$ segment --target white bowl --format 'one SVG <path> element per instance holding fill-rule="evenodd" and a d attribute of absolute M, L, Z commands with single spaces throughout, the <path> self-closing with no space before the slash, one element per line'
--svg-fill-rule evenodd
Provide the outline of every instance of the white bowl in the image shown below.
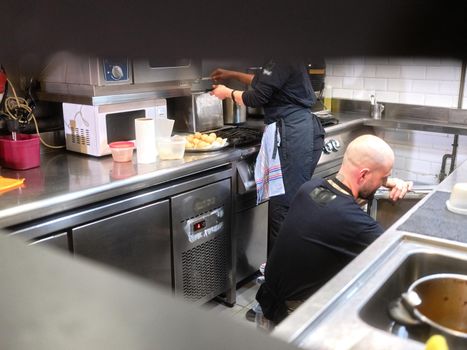
<path fill-rule="evenodd" d="M 455 213 L 467 215 L 467 183 L 456 183 L 453 188 L 450 197 L 450 199 L 446 201 L 446 205 L 449 210 Z"/>

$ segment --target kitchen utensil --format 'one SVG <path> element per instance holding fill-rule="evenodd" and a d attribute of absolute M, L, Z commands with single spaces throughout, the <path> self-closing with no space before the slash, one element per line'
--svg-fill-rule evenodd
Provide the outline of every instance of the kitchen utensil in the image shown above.
<path fill-rule="evenodd" d="M 389 313 L 392 318 L 402 324 L 411 326 L 428 325 L 440 332 L 466 340 L 467 338 L 467 308 L 466 304 L 467 300 L 467 275 L 455 274 L 445 274 L 441 273 L 423 277 L 412 283 L 406 293 L 402 293 L 401 298 L 389 304 Z"/>
<path fill-rule="evenodd" d="M 455 213 L 460 214 L 467 215 L 467 183 L 456 183 L 453 188 L 451 192 L 450 198 L 446 201 L 446 205 L 449 210 Z"/>
<path fill-rule="evenodd" d="M 246 105 L 239 105 L 230 98 L 226 98 L 222 101 L 223 109 L 224 124 L 241 124 L 246 122 Z"/>

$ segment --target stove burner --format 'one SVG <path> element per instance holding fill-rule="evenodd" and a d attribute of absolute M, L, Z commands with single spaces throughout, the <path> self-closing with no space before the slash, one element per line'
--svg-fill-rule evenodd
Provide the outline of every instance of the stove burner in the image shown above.
<path fill-rule="evenodd" d="M 262 134 L 261 130 L 240 126 L 228 128 L 218 130 L 216 133 L 219 137 L 228 139 L 229 145 L 235 147 L 239 147 L 258 144 L 261 142 Z"/>

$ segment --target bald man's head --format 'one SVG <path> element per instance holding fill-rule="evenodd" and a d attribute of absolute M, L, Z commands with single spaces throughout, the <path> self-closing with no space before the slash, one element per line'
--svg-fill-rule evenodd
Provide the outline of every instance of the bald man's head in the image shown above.
<path fill-rule="evenodd" d="M 360 136 L 353 140 L 348 146 L 344 155 L 343 162 L 339 171 L 338 178 L 346 184 L 351 189 L 354 196 L 366 199 L 369 199 L 380 186 L 384 184 L 391 172 L 394 161 L 394 153 L 389 145 L 383 139 L 369 134 Z"/>
<path fill-rule="evenodd" d="M 343 162 L 346 164 L 359 167 L 368 167 L 372 169 L 382 166 L 388 166 L 392 167 L 394 160 L 394 154 L 390 146 L 385 141 L 378 137 L 370 134 L 357 137 L 348 146 L 345 153 Z"/>

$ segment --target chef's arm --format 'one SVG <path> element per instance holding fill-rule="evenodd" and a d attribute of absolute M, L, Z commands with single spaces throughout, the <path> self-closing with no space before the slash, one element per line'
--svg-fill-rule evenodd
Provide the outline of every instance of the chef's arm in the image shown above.
<path fill-rule="evenodd" d="M 218 68 L 211 73 L 211 77 L 214 82 L 218 82 L 220 81 L 222 82 L 229 79 L 234 79 L 244 84 L 251 85 L 254 76 L 255 75 L 246 73 Z"/>
<path fill-rule="evenodd" d="M 224 85 L 221 84 L 217 85 L 213 85 L 213 89 L 211 92 L 212 95 L 214 95 L 220 99 L 223 100 L 226 98 L 231 98 L 239 105 L 244 105 L 242 96 L 244 92 L 240 90 L 235 90 L 227 87 Z"/>

